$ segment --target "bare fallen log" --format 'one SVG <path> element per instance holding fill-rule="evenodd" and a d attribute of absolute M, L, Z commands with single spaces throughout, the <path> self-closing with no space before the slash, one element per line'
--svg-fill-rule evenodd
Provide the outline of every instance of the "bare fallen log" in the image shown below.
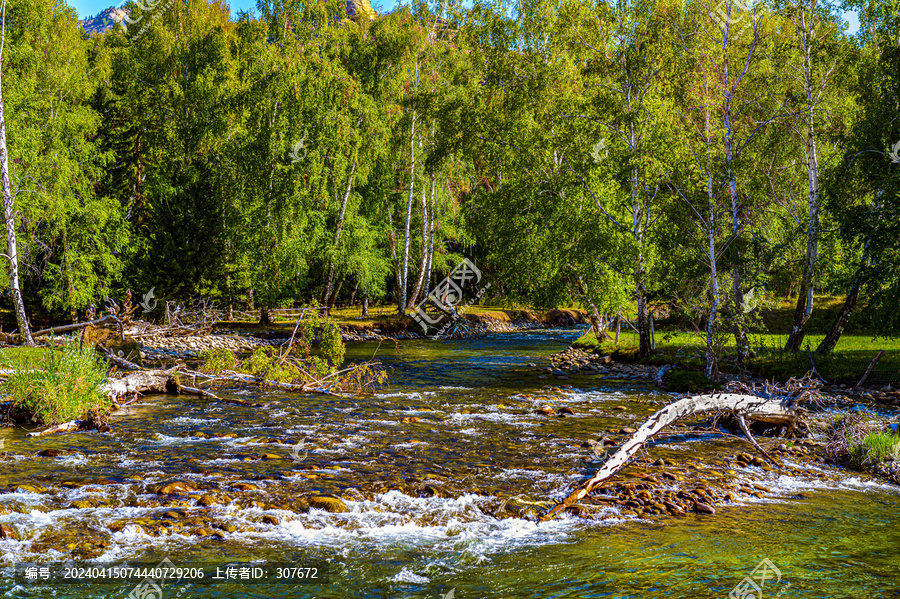
<path fill-rule="evenodd" d="M 105 385 L 105 391 L 114 402 L 129 395 L 162 394 L 179 394 L 179 386 L 173 375 L 175 369 L 167 370 L 140 370 L 119 378 L 110 378 Z"/>
<path fill-rule="evenodd" d="M 35 337 L 44 335 L 55 334 L 77 330 L 93 325 L 103 324 L 113 322 L 118 325 L 120 336 L 124 341 L 124 326 L 121 320 L 116 315 L 107 315 L 107 316 L 97 319 L 80 323 L 77 323 L 44 329 L 31 333 Z"/>
<path fill-rule="evenodd" d="M 774 397 L 762 397 L 754 395 L 731 393 L 718 394 L 694 396 L 679 400 L 658 411 L 639 428 L 629 441 L 623 444 L 602 466 L 592 477 L 578 486 L 563 500 L 541 517 L 542 522 L 552 518 L 582 499 L 591 492 L 594 487 L 613 476 L 630 462 L 647 442 L 666 427 L 692 415 L 721 411 L 730 412 L 743 422 L 742 427 L 755 448 L 762 450 L 752 438 L 744 418 L 785 426 L 790 430 L 797 426 L 804 411 L 799 405 L 805 394 Z M 762 452 L 768 460 L 773 460 L 767 453 Z"/>
<path fill-rule="evenodd" d="M 31 437 L 35 437 L 58 433 L 73 432 L 84 429 L 85 421 L 81 420 L 74 420 L 68 422 L 53 426 L 42 431 L 29 432 L 26 436 Z"/>

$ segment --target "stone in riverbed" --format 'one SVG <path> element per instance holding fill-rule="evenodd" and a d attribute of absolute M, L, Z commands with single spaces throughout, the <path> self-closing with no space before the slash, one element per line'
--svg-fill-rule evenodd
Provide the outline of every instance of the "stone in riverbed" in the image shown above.
<path fill-rule="evenodd" d="M 157 488 L 156 493 L 162 495 L 173 495 L 189 493 L 197 489 L 194 484 L 186 481 L 171 481 L 173 482 L 166 483 Z"/>
<path fill-rule="evenodd" d="M 619 430 L 620 434 L 630 435 L 635 433 L 636 429 L 629 427 L 625 427 Z"/>
<path fill-rule="evenodd" d="M 242 491 L 246 491 L 259 490 L 259 487 L 253 484 L 249 483 L 241 482 L 236 482 L 232 486 Z"/>
<path fill-rule="evenodd" d="M 700 502 L 695 502 L 693 507 L 696 512 L 708 514 L 715 514 L 716 510 L 712 507 L 707 504 Z"/>
<path fill-rule="evenodd" d="M 274 525 L 278 525 L 281 523 L 280 522 L 277 517 L 270 515 L 264 515 L 262 519 L 263 523 Z"/>
<path fill-rule="evenodd" d="M 307 502 L 310 508 L 322 509 L 331 513 L 339 513 L 348 511 L 346 504 L 339 498 L 327 496 L 311 496 L 307 498 Z"/>
<path fill-rule="evenodd" d="M 39 451 L 37 455 L 41 457 L 57 457 L 65 454 L 63 451 L 56 449 L 45 449 L 47 450 Z"/>
<path fill-rule="evenodd" d="M 420 418 L 416 417 L 405 417 L 400 420 L 401 423 L 415 423 L 420 421 Z"/>
<path fill-rule="evenodd" d="M 557 410 L 557 415 L 561 416 L 566 415 L 574 415 L 575 413 L 573 409 L 567 406 L 563 406 Z"/>
<path fill-rule="evenodd" d="M 17 539 L 18 537 L 14 529 L 6 524 L 0 524 L 0 538 L 5 539 Z"/>
<path fill-rule="evenodd" d="M 537 414 L 539 414 L 547 416 L 553 415 L 553 411 L 552 407 L 548 406 L 543 406 L 534 411 Z"/>

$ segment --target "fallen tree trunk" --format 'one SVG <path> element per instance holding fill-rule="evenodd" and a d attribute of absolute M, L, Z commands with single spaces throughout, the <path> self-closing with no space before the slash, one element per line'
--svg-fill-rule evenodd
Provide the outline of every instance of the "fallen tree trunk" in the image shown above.
<path fill-rule="evenodd" d="M 121 338 L 124 340 L 124 326 L 121 320 L 116 315 L 107 315 L 107 316 L 87 322 L 77 323 L 44 329 L 32 333 L 33 337 L 51 334 L 63 333 L 81 329 L 93 325 L 103 324 L 109 322 L 114 322 L 118 325 Z"/>
<path fill-rule="evenodd" d="M 742 427 L 753 445 L 758 448 L 745 423 L 744 418 L 785 426 L 791 431 L 797 425 L 804 410 L 798 405 L 803 396 L 764 397 L 734 393 L 719 393 L 721 394 L 695 396 L 679 400 L 658 411 L 639 428 L 629 441 L 623 444 L 602 466 L 591 478 L 577 487 L 563 500 L 541 517 L 542 522 L 552 518 L 585 497 L 598 484 L 610 478 L 627 465 L 649 440 L 665 428 L 688 416 L 717 411 L 725 411 L 734 414 L 742 423 Z M 764 452 L 766 459 L 772 459 Z"/>
<path fill-rule="evenodd" d="M 130 394 L 179 394 L 179 387 L 173 376 L 174 369 L 168 370 L 142 370 L 130 373 L 122 378 L 109 379 L 104 387 L 111 400 L 115 401 Z"/>

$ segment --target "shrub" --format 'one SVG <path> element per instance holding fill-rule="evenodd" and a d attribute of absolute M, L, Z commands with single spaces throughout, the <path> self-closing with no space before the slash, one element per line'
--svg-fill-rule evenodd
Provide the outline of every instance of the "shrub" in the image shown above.
<path fill-rule="evenodd" d="M 201 356 L 204 362 L 200 369 L 201 372 L 213 374 L 219 374 L 226 370 L 234 369 L 237 364 L 237 358 L 233 352 L 227 349 L 214 349 L 203 352 Z"/>
<path fill-rule="evenodd" d="M 111 408 L 111 401 L 103 389 L 106 372 L 105 364 L 90 347 L 81 345 L 77 340 L 69 340 L 61 350 L 52 349 L 20 362 L 6 382 L 2 384 L 2 391 L 8 394 L 14 406 L 30 414 L 32 421 L 47 425 L 57 424 L 84 417 L 91 410 L 100 415 L 108 413 Z"/>
<path fill-rule="evenodd" d="M 670 391 L 681 393 L 692 393 L 709 391 L 721 388 L 721 386 L 712 381 L 703 373 L 689 370 L 679 369 L 673 369 L 668 374 L 666 382 L 666 388 Z"/>
<path fill-rule="evenodd" d="M 303 381 L 302 373 L 291 361 L 278 362 L 278 355 L 274 348 L 270 347 L 256 349 L 243 364 L 243 370 L 261 380 L 267 380 L 284 383 L 297 383 Z"/>

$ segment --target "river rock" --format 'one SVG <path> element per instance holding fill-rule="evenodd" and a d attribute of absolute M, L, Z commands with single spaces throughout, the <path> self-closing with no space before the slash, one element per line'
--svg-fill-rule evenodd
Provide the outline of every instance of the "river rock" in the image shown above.
<path fill-rule="evenodd" d="M 58 449 L 46 449 L 37 453 L 37 455 L 41 457 L 56 457 L 64 455 L 64 452 Z"/>
<path fill-rule="evenodd" d="M 309 496 L 306 501 L 311 508 L 321 509 L 333 513 L 339 513 L 348 511 L 346 504 L 339 498 L 328 496 Z"/>
<path fill-rule="evenodd" d="M 215 506 L 219 504 L 218 500 L 212 495 L 206 494 L 201 497 L 198 501 L 198 505 L 205 507 Z"/>
<path fill-rule="evenodd" d="M 259 490 L 259 487 L 251 483 L 242 482 L 232 483 L 232 486 L 242 491 L 248 491 Z"/>
<path fill-rule="evenodd" d="M 173 495 L 189 493 L 197 489 L 192 482 L 178 480 L 165 483 L 157 488 L 156 493 L 162 495 Z"/>
<path fill-rule="evenodd" d="M 266 514 L 262 518 L 263 523 L 268 524 L 275 525 L 279 525 L 280 523 L 279 519 L 277 517 L 270 515 Z"/>
<path fill-rule="evenodd" d="M 0 538 L 5 539 L 17 539 L 18 537 L 14 529 L 8 525 L 4 524 L 0 524 Z"/>
<path fill-rule="evenodd" d="M 693 506 L 694 511 L 701 513 L 710 514 L 715 514 L 716 510 L 711 506 L 707 504 L 700 502 L 695 502 Z"/>
<path fill-rule="evenodd" d="M 420 421 L 420 418 L 416 417 L 405 417 L 400 420 L 401 423 L 415 423 Z"/>

